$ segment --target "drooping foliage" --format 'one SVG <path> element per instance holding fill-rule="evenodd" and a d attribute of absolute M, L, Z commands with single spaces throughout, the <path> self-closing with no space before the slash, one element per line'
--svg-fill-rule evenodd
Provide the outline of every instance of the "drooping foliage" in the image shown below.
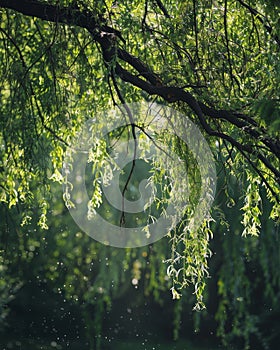
<path fill-rule="evenodd" d="M 22 213 L 19 234 L 25 242 L 19 248 L 24 252 L 26 244 L 36 250 L 39 240 L 34 244 L 22 236 L 35 219 L 41 228 L 48 229 L 51 221 L 46 218 L 53 207 L 51 189 L 53 181 L 64 183 L 63 162 L 67 148 L 88 119 L 96 118 L 96 128 L 102 127 L 98 118 L 100 112 L 122 104 L 146 100 L 170 105 L 195 123 L 206 138 L 216 161 L 218 184 L 215 205 L 198 230 L 189 230 L 187 214 L 167 238 L 155 244 L 155 254 L 144 248 L 136 251 L 125 250 L 115 255 L 112 249 L 110 260 L 117 259 L 135 274 L 134 280 L 145 279 L 146 290 L 160 300 L 161 290 L 171 289 L 174 300 L 179 298 L 188 284 L 193 286 L 196 308 L 203 308 L 203 295 L 209 277 L 210 237 L 227 232 L 221 244 L 225 262 L 219 270 L 218 291 L 221 298 L 217 313 L 220 335 L 224 336 L 228 332 L 249 342 L 250 334 L 257 333 L 257 321 L 243 305 L 250 303 L 250 293 L 259 285 L 246 275 L 246 266 L 241 257 L 253 256 L 266 281 L 266 294 L 274 300 L 278 296 L 279 278 L 274 269 L 278 262 L 275 225 L 279 222 L 280 143 L 279 138 L 280 103 L 279 99 L 280 73 L 279 49 L 280 45 L 279 4 L 275 1 L 185 1 L 161 0 L 118 1 L 74 1 L 0 0 L 0 72 L 1 76 L 0 135 L 0 198 L 4 207 L 13 210 L 17 206 Z M 107 286 L 89 279 L 78 262 L 78 267 L 66 275 L 63 284 L 65 292 L 69 297 L 83 295 L 102 311 L 112 297 L 111 280 L 125 278 L 114 270 Z M 201 183 L 196 163 L 187 148 L 169 135 L 164 141 L 185 163 L 192 186 L 193 210 L 197 204 Z M 103 177 L 104 161 L 112 144 L 97 146 L 91 162 L 93 174 Z M 106 248 L 91 241 L 87 259 L 100 255 L 100 277 L 106 267 Z M 98 189 L 92 192 L 91 204 L 100 204 L 100 193 Z M 72 259 L 77 259 L 84 254 L 82 245 L 78 243 Z M 46 276 L 56 279 L 58 273 L 54 267 Z M 68 249 L 66 240 L 57 238 L 64 250 Z M 132 125 L 128 122 L 126 133 L 133 137 Z M 261 232 L 260 238 L 244 240 L 239 236 L 258 236 Z M 230 331 L 226 323 L 232 316 L 234 325 Z M 272 249 L 274 265 L 270 266 L 268 260 Z M 74 276 L 83 281 L 77 285 L 70 279 Z M 16 291 L 21 281 L 10 281 Z M 143 125 L 138 125 L 140 135 L 145 136 Z M 144 277 L 139 275 L 145 264 L 147 271 Z M 239 218 L 240 223 L 234 223 L 232 216 Z M 96 293 L 105 297 L 95 299 Z M 160 186 L 162 177 L 157 177 Z"/>

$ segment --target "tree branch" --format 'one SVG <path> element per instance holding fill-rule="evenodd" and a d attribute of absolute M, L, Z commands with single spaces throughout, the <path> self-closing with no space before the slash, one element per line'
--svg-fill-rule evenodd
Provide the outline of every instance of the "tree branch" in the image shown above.
<path fill-rule="evenodd" d="M 258 19 L 263 25 L 269 33 L 279 46 L 280 46 L 280 39 L 277 35 L 273 35 L 273 29 L 267 21 L 267 20 L 264 15 L 263 15 L 259 12 L 243 1 L 241 0 L 237 0 L 242 6 L 248 9 L 250 13 Z"/>
<path fill-rule="evenodd" d="M 193 111 L 197 116 L 204 130 L 210 135 L 218 137 L 228 141 L 239 150 L 242 154 L 245 152 L 249 155 L 252 151 L 261 162 L 265 164 L 267 168 L 271 170 L 275 176 L 277 182 L 279 182 L 279 171 L 258 151 L 261 142 L 278 158 L 280 158 L 280 141 L 269 137 L 267 131 L 254 120 L 245 114 L 222 110 L 207 106 L 204 102 L 199 101 L 189 92 L 179 87 L 166 85 L 150 68 L 139 59 L 123 49 L 119 48 L 119 43 L 118 38 L 123 40 L 119 31 L 106 25 L 106 21 L 101 15 L 88 11 L 70 7 L 61 7 L 57 5 L 50 5 L 37 0 L 0 0 L 0 7 L 14 10 L 27 16 L 31 16 L 52 22 L 78 26 L 86 29 L 92 34 L 93 38 L 101 47 L 105 63 L 121 79 L 141 89 L 150 95 L 156 95 L 162 97 L 165 101 L 170 102 L 182 101 L 186 103 Z M 253 140 L 258 142 L 259 145 L 242 145 L 232 137 L 224 133 L 213 130 L 206 121 L 205 117 L 227 122 L 236 127 L 242 132 L 249 135 Z M 118 63 L 117 58 L 127 63 L 138 72 L 141 77 L 133 74 L 124 68 Z M 265 24 L 259 13 L 254 10 L 240 0 L 237 0 L 244 6 L 250 10 L 250 12 Z"/>
<path fill-rule="evenodd" d="M 37 0 L 0 0 L 0 7 L 14 10 L 24 15 L 38 18 L 47 21 L 57 23 L 61 23 L 71 25 L 75 25 L 89 30 L 93 35 L 97 34 L 97 37 L 101 37 L 102 33 L 111 34 L 121 38 L 121 35 L 119 31 L 108 26 L 104 24 L 106 20 L 100 15 L 94 14 L 90 12 L 70 7 L 61 7 L 58 5 L 53 5 L 47 4 Z"/>
<path fill-rule="evenodd" d="M 155 0 L 157 5 L 161 10 L 165 16 L 166 18 L 170 18 L 170 16 L 168 12 L 163 4 L 161 0 Z"/>

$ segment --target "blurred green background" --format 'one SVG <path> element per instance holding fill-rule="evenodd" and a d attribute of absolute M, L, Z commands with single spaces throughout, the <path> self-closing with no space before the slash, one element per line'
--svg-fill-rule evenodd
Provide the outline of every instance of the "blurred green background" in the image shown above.
<path fill-rule="evenodd" d="M 80 231 L 73 221 L 62 201 L 62 189 L 57 185 L 52 188 L 52 209 L 48 214 L 48 231 L 37 227 L 36 206 L 30 214 L 32 221 L 27 225 L 21 226 L 21 208 L 8 209 L 3 203 L 0 207 L 1 213 L 0 232 L 1 236 L 0 289 L 0 312 L 1 349 L 148 349 L 180 349 L 184 350 L 221 349 L 276 349 L 280 339 L 279 274 L 279 234 L 271 222 L 263 222 L 261 237 L 241 238 L 240 208 L 238 201 L 231 207 L 220 190 L 215 205 L 220 205 L 213 223 L 214 237 L 210 244 L 213 254 L 210 260 L 210 277 L 207 281 L 207 290 L 205 294 L 206 309 L 200 312 L 192 311 L 195 301 L 192 285 L 183 292 L 180 300 L 173 300 L 163 260 L 167 258 L 169 250 L 168 239 L 164 238 L 150 246 L 132 249 L 121 249 L 102 245 Z M 223 225 L 222 216 L 226 217 L 231 226 Z M 239 194 L 236 187 L 236 199 Z"/>

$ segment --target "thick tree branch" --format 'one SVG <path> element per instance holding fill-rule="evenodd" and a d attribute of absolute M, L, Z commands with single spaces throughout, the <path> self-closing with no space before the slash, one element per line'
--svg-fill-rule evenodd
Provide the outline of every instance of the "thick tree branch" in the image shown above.
<path fill-rule="evenodd" d="M 250 134 L 253 138 L 257 139 L 261 138 L 261 140 L 270 150 L 273 153 L 278 157 L 280 157 L 280 142 L 276 140 L 269 138 L 266 134 L 264 129 L 258 130 L 256 123 L 252 120 L 253 127 L 247 122 L 248 118 L 243 117 L 243 115 L 234 113 L 226 110 L 218 110 L 208 106 L 202 102 L 198 101 L 188 92 L 181 88 L 161 85 L 159 86 L 152 85 L 140 78 L 132 74 L 117 64 L 116 68 L 116 72 L 122 80 L 127 82 L 145 91 L 151 95 L 156 95 L 160 96 L 169 102 L 181 101 L 187 103 L 198 116 L 204 116 L 202 115 L 221 120 L 225 120 Z M 238 116 L 242 116 L 242 118 L 238 118 Z"/>
<path fill-rule="evenodd" d="M 99 15 L 89 12 L 81 10 L 77 8 L 67 7 L 61 7 L 58 5 L 50 5 L 37 0 L 0 0 L 0 7 L 17 11 L 24 15 L 39 18 L 46 21 L 57 23 L 61 23 L 71 25 L 75 25 L 89 30 L 93 35 L 96 34 L 98 38 L 104 35 L 109 34 L 121 37 L 120 32 L 104 24 L 105 20 Z"/>
<path fill-rule="evenodd" d="M 118 48 L 117 53 L 118 57 L 122 60 L 128 63 L 134 68 L 138 71 L 138 73 L 144 77 L 146 79 L 153 85 L 162 85 L 162 83 L 160 77 L 156 74 L 147 66 L 140 60 L 136 57 L 132 55 L 125 50 Z"/>

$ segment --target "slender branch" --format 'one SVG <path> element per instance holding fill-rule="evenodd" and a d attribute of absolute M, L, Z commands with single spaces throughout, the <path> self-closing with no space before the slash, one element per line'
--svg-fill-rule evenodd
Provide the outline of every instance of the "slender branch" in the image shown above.
<path fill-rule="evenodd" d="M 161 0 L 155 0 L 155 1 L 157 5 L 163 13 L 164 14 L 166 18 L 170 18 L 170 16 L 168 12 L 163 4 Z"/>
<path fill-rule="evenodd" d="M 193 19 L 194 25 L 195 41 L 195 46 L 196 46 L 195 50 L 196 54 L 196 57 L 198 61 L 199 63 L 200 61 L 198 47 L 198 34 L 197 19 L 196 6 L 197 8 L 196 1 L 197 0 L 193 0 L 193 9 L 194 21 Z"/>
<path fill-rule="evenodd" d="M 233 71 L 231 59 L 231 54 L 229 46 L 228 29 L 227 22 L 227 18 L 228 4 L 227 0 L 225 0 L 224 5 L 224 14 L 223 18 L 224 22 L 224 27 L 225 37 L 228 60 L 230 75 L 232 84 L 234 79 L 233 72 Z"/>
<path fill-rule="evenodd" d="M 241 0 L 237 0 L 242 6 L 248 9 L 250 13 L 258 19 L 264 26 L 269 33 L 279 46 L 280 46 L 280 38 L 276 35 L 272 35 L 273 31 L 273 29 L 268 22 L 264 15 L 263 15 L 255 9 Z"/>
<path fill-rule="evenodd" d="M 64 144 L 68 146 L 67 142 L 64 140 L 59 136 L 58 136 L 54 130 L 48 126 L 46 124 L 43 114 L 36 98 L 36 95 L 31 81 L 29 80 L 28 82 L 31 93 L 30 100 L 32 105 L 32 97 L 34 97 L 36 108 L 38 112 L 39 117 L 41 121 L 43 128 L 49 132 L 58 140 Z M 4 29 L 0 28 L 0 30 L 8 39 L 13 45 L 18 53 L 19 57 L 20 57 L 21 63 L 24 69 L 26 70 L 25 75 L 26 76 L 29 69 L 26 63 L 23 55 L 19 47 L 16 42 Z"/>
<path fill-rule="evenodd" d="M 126 192 L 133 173 L 135 169 L 136 163 L 136 157 L 137 153 L 138 141 L 136 136 L 135 127 L 136 127 L 131 110 L 130 109 L 126 103 L 120 91 L 115 78 L 114 72 L 112 72 L 112 80 L 118 96 L 128 115 L 130 120 L 132 132 L 134 143 L 133 158 L 131 168 L 129 173 L 124 187 L 122 191 L 122 209 L 120 221 L 120 225 L 121 227 L 125 225 L 125 194 Z"/>

